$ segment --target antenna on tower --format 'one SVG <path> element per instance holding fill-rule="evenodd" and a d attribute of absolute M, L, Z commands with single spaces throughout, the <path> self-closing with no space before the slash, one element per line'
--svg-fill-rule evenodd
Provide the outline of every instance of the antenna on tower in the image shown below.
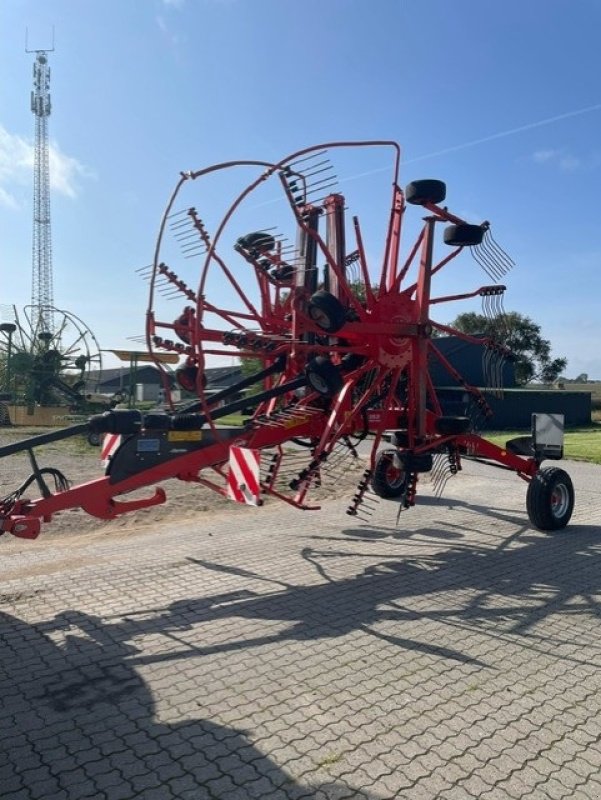
<path fill-rule="evenodd" d="M 25 48 L 25 52 L 30 53 L 36 53 L 41 52 L 45 53 L 49 52 L 53 52 L 55 48 L 55 28 L 56 27 L 52 26 L 52 48 L 34 49 L 29 49 L 28 44 L 28 29 L 26 26 Z"/>
<path fill-rule="evenodd" d="M 53 305 L 52 242 L 51 233 L 49 152 L 48 137 L 48 119 L 51 113 L 50 78 L 50 70 L 47 53 L 54 51 L 54 26 L 52 32 L 52 48 L 28 49 L 28 30 L 26 29 L 26 52 L 34 52 L 36 56 L 33 66 L 33 88 L 31 92 L 31 110 L 35 117 L 33 217 L 32 262 L 32 291 L 31 298 L 33 331 L 35 335 L 54 332 Z"/>

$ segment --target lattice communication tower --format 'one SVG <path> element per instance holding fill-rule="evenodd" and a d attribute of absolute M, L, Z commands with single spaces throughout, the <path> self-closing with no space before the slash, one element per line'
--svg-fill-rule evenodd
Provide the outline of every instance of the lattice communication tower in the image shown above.
<path fill-rule="evenodd" d="M 35 117 L 34 184 L 33 211 L 32 276 L 31 304 L 34 311 L 32 322 L 35 333 L 53 332 L 54 324 L 52 310 L 53 302 L 52 248 L 51 229 L 49 152 L 48 141 L 48 119 L 51 113 L 50 80 L 50 69 L 48 62 L 47 50 L 34 50 L 36 56 L 33 68 L 33 89 L 31 93 L 31 109 Z"/>

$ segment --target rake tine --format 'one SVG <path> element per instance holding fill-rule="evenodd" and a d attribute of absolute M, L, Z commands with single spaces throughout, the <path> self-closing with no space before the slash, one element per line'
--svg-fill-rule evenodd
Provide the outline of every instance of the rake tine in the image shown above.
<path fill-rule="evenodd" d="M 201 242 L 196 242 L 196 243 L 180 246 L 182 253 L 186 253 L 192 250 L 199 250 L 207 252 L 206 246 Z"/>
<path fill-rule="evenodd" d="M 504 355 L 501 351 L 498 358 L 498 377 L 499 397 L 503 396 L 504 383 L 503 376 L 504 367 L 506 360 Z"/>
<path fill-rule="evenodd" d="M 513 265 L 510 259 L 498 248 L 495 250 L 491 244 L 491 238 L 486 231 L 486 233 L 481 244 L 482 249 L 486 252 L 490 260 L 496 264 L 498 269 L 501 271 L 502 275 L 506 275 Z"/>
<path fill-rule="evenodd" d="M 320 186 L 322 191 L 325 187 L 322 186 L 322 184 L 328 184 L 333 181 L 337 181 L 337 175 L 330 175 L 330 176 L 307 185 L 307 194 L 313 193 L 316 188 Z"/>
<path fill-rule="evenodd" d="M 195 229 L 190 231 L 183 231 L 179 234 L 175 234 L 174 237 L 178 242 L 181 242 L 193 238 L 198 238 L 199 236 L 198 232 Z"/>
<path fill-rule="evenodd" d="M 324 161 L 317 164 L 312 167 L 311 171 L 302 174 L 306 181 L 307 180 L 319 174 L 332 170 L 333 168 L 332 164 L 328 162 Z M 326 164 L 326 167 L 321 165 Z"/>
<path fill-rule="evenodd" d="M 480 253 L 482 258 L 486 259 L 488 264 L 495 269 L 497 275 L 502 279 L 507 273 L 507 268 L 500 262 L 495 253 L 492 252 L 486 247 L 484 241 L 480 246 Z"/>
<path fill-rule="evenodd" d="M 308 196 L 311 194 L 318 192 L 320 193 L 327 189 L 332 187 L 336 185 L 338 181 L 334 181 L 333 183 L 328 186 L 323 187 L 313 191 L 314 192 L 308 192 L 307 195 Z M 326 195 L 320 194 L 319 197 L 311 201 L 313 203 L 322 204 L 325 199 Z"/>
<path fill-rule="evenodd" d="M 489 227 L 485 234 L 485 238 L 490 248 L 494 250 L 498 253 L 499 257 L 503 259 L 508 265 L 508 270 L 515 266 L 515 262 L 503 248 L 497 243 L 492 234 Z"/>
<path fill-rule="evenodd" d="M 192 227 L 193 224 L 191 219 L 188 217 L 185 218 L 169 224 L 169 228 L 172 230 L 177 230 Z"/>
<path fill-rule="evenodd" d="M 470 249 L 472 255 L 476 261 L 486 273 L 494 280 L 498 280 L 501 276 L 501 274 L 497 273 L 495 266 L 490 264 L 482 249 L 482 245 L 478 245 Z"/>
<path fill-rule="evenodd" d="M 497 259 L 489 252 L 484 243 L 484 238 L 483 241 L 478 247 L 478 252 L 479 256 L 488 266 L 495 279 L 498 280 L 503 277 L 506 273 L 505 269 L 499 264 Z"/>
<path fill-rule="evenodd" d="M 323 155 L 327 155 L 328 151 L 326 148 L 322 150 L 317 152 L 303 157 L 296 160 L 288 163 L 284 170 L 288 169 L 294 165 L 305 162 Z"/>
<path fill-rule="evenodd" d="M 482 355 L 482 369 L 485 385 L 488 387 L 490 383 L 489 368 L 490 349 L 486 346 Z"/>

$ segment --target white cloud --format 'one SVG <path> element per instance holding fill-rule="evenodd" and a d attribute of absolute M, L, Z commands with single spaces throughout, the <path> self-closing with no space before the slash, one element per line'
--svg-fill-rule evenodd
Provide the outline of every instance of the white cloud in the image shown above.
<path fill-rule="evenodd" d="M 14 209 L 18 208 L 19 204 L 14 194 L 14 190 L 32 181 L 32 177 L 33 151 L 32 147 L 21 137 L 10 134 L 4 127 L 0 125 L 0 185 L 1 201 L 3 206 Z"/>
<path fill-rule="evenodd" d="M 14 210 L 18 210 L 19 205 L 15 198 L 8 192 L 0 186 L 0 206 Z"/>
<path fill-rule="evenodd" d="M 582 162 L 580 158 L 568 153 L 560 157 L 558 162 L 561 169 L 566 171 L 570 171 L 578 169 L 582 166 Z"/>
<path fill-rule="evenodd" d="M 179 39 L 178 35 L 172 32 L 167 24 L 165 20 L 162 16 L 158 15 L 156 19 L 157 24 L 163 35 L 169 44 L 173 47 L 177 47 L 179 43 Z"/>
<path fill-rule="evenodd" d="M 74 158 L 63 153 L 56 142 L 51 142 L 49 148 L 49 157 L 50 179 L 52 189 L 60 193 L 73 198 L 78 195 L 79 183 L 79 179 L 84 178 L 96 178 L 96 174 L 89 168 L 82 164 Z"/>
<path fill-rule="evenodd" d="M 594 153 L 586 157 L 580 157 L 575 155 L 564 148 L 556 149 L 549 148 L 536 151 L 532 154 L 532 160 L 538 164 L 546 164 L 557 168 L 565 172 L 572 172 L 581 169 L 594 169 L 598 167 L 600 163 L 599 154 Z"/>
<path fill-rule="evenodd" d="M 12 134 L 0 124 L 0 205 L 15 209 L 20 207 L 16 192 L 24 187 L 33 186 L 34 147 L 32 142 L 16 134 Z M 52 190 L 72 198 L 78 195 L 79 179 L 94 177 L 92 172 L 74 158 L 63 153 L 56 142 L 50 142 L 49 147 L 49 157 L 50 179 Z"/>
<path fill-rule="evenodd" d="M 544 163 L 549 161 L 556 157 L 559 151 L 550 149 L 536 151 L 533 155 L 533 160 L 537 163 Z"/>

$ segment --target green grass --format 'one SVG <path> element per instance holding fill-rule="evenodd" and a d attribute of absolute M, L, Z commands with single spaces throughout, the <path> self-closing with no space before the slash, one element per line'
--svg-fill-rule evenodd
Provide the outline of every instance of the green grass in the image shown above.
<path fill-rule="evenodd" d="M 564 437 L 564 458 L 601 464 L 601 425 L 594 425 L 566 430 Z M 483 432 L 483 437 L 501 446 L 505 445 L 506 441 L 517 436 L 528 435 L 528 431 Z"/>
<path fill-rule="evenodd" d="M 566 430 L 564 438 L 564 458 L 601 464 L 601 423 L 594 423 L 590 426 L 575 428 Z M 500 446 L 504 446 L 507 441 L 515 437 L 528 435 L 529 431 L 523 430 L 520 431 L 483 432 L 482 437 Z M 218 420 L 218 424 L 229 426 L 242 426 L 249 418 L 238 414 L 233 414 Z"/>
<path fill-rule="evenodd" d="M 342 755 L 338 753 L 332 753 L 328 754 L 320 760 L 316 764 L 318 768 L 327 768 L 327 767 L 335 764 L 341 760 Z"/>
<path fill-rule="evenodd" d="M 239 413 L 234 413 L 219 419 L 215 421 L 215 424 L 236 427 L 242 425 L 249 420 L 249 416 L 244 416 Z"/>

